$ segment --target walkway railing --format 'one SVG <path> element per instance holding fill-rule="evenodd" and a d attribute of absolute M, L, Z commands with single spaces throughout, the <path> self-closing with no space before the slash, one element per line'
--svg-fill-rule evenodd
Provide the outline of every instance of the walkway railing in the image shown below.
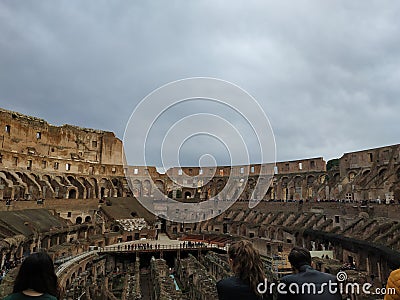
<path fill-rule="evenodd" d="M 186 250 L 207 250 L 218 249 L 222 250 L 227 251 L 227 246 L 220 246 L 215 244 L 211 244 L 205 243 L 199 245 L 193 244 L 191 245 L 187 243 L 173 244 L 157 244 L 151 243 L 147 244 L 139 243 L 141 244 L 136 243 L 128 244 L 125 243 L 121 244 L 116 244 L 111 246 L 101 247 L 91 247 L 91 250 L 78 255 L 70 259 L 58 267 L 56 271 L 57 276 L 59 276 L 67 269 L 71 266 L 90 256 L 98 253 L 121 252 L 151 252 L 165 250 L 165 251 Z"/>
<path fill-rule="evenodd" d="M 67 269 L 72 265 L 76 263 L 78 263 L 82 260 L 88 257 L 97 253 L 96 249 L 91 251 L 85 252 L 81 254 L 76 256 L 65 263 L 59 266 L 56 270 L 56 275 L 59 276 Z"/>
<path fill-rule="evenodd" d="M 227 250 L 227 246 L 220 246 L 215 244 L 193 245 L 190 246 L 186 244 L 148 244 L 150 245 L 144 244 L 131 244 L 129 245 L 110 246 L 104 247 L 98 247 L 97 250 L 99 253 L 110 252 L 140 252 L 147 251 L 145 252 L 164 250 L 209 250 L 214 249 Z"/>

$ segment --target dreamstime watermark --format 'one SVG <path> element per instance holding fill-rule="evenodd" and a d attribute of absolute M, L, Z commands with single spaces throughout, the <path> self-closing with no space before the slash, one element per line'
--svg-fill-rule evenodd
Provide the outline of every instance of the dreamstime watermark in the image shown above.
<path fill-rule="evenodd" d="M 258 284 L 257 289 L 260 294 L 264 294 L 266 293 L 273 294 L 274 290 L 276 290 L 278 294 L 290 294 L 294 295 L 305 294 L 313 295 L 334 294 L 359 295 L 361 294 L 368 295 L 396 295 L 396 288 L 376 288 L 370 283 L 364 283 L 362 284 L 354 282 L 345 282 L 348 278 L 346 272 L 340 271 L 336 276 L 336 281 L 330 280 L 326 282 L 318 284 L 314 283 L 287 283 L 283 282 L 277 283 L 268 283 L 267 279 L 263 282 Z"/>
<path fill-rule="evenodd" d="M 155 90 L 144 98 L 134 109 L 126 126 L 123 140 L 124 148 L 124 170 L 127 182 L 132 192 L 144 207 L 156 215 L 175 222 L 188 223 L 200 222 L 214 217 L 225 211 L 244 193 L 248 193 L 250 185 L 252 193 L 245 196 L 249 201 L 249 208 L 256 206 L 266 194 L 270 185 L 275 171 L 276 153 L 275 139 L 271 125 L 262 107 L 250 94 L 238 86 L 223 80 L 211 78 L 189 78 L 169 83 Z M 216 142 L 228 156 L 224 161 L 229 161 L 230 171 L 219 168 L 216 154 L 204 144 L 202 138 L 208 138 Z M 198 157 L 198 163 L 192 166 L 196 171 L 182 165 L 180 155 L 184 148 L 192 149 L 193 154 L 204 150 Z M 153 166 L 164 170 L 170 181 L 166 185 L 152 170 Z M 182 197 L 192 199 L 193 194 L 197 193 L 199 201 L 176 201 L 177 193 Z M 256 165 L 251 163 L 255 152 L 257 159 Z M 212 107 L 213 111 L 205 111 L 203 107 Z M 155 156 L 160 164 L 154 166 Z M 251 177 L 251 184 L 247 183 Z"/>

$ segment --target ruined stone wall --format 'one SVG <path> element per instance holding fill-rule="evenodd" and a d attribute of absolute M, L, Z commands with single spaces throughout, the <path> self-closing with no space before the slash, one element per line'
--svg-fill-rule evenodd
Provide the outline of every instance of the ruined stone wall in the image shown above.
<path fill-rule="evenodd" d="M 277 203 L 265 202 L 250 210 L 245 203 L 237 203 L 231 208 L 216 218 L 203 222 L 195 232 L 203 232 L 220 234 L 223 227 L 225 236 L 250 238 L 262 254 L 271 257 L 289 252 L 294 245 L 302 246 L 312 250 L 332 250 L 335 258 L 343 265 L 352 261 L 356 262 L 356 269 L 375 276 L 383 284 L 392 269 L 397 268 L 400 261 L 400 228 L 398 222 L 400 207 L 396 205 L 377 204 L 365 206 L 348 203 L 325 202 L 317 203 Z M 180 227 L 180 223 L 175 226 Z"/>
<path fill-rule="evenodd" d="M 17 159 L 20 154 L 25 154 L 32 159 L 32 164 L 25 160 L 10 161 L 5 159 L 3 163 L 5 167 L 26 167 L 30 170 L 54 168 L 54 166 L 45 166 L 40 159 L 47 158 L 52 158 L 61 160 L 66 162 L 89 162 L 97 164 L 112 165 L 122 165 L 122 142 L 111 132 L 76 127 L 71 125 L 55 126 L 49 124 L 44 120 L 1 109 L 0 112 L 0 122 L 2 129 L 0 137 L 1 143 L 1 151 L 12 152 Z M 60 171 L 75 171 L 72 166 L 72 170 L 66 170 L 60 167 Z"/>
<path fill-rule="evenodd" d="M 187 291 L 186 295 L 188 295 L 189 299 L 196 299 L 203 300 L 214 299 L 218 299 L 216 287 L 216 282 L 214 278 L 208 273 L 206 268 L 193 256 L 191 255 L 187 258 L 177 260 L 176 267 L 176 273 L 186 292 Z"/>
<path fill-rule="evenodd" d="M 321 172 L 326 171 L 326 164 L 322 157 L 317 157 L 319 158 L 314 158 L 298 160 L 282 162 L 278 162 L 276 163 L 277 169 L 277 173 L 280 174 L 296 174 L 306 172 Z"/>
<path fill-rule="evenodd" d="M 204 168 L 195 167 L 171 168 L 164 174 L 158 173 L 155 167 L 137 166 L 123 167 L 122 142 L 111 132 L 76 127 L 70 125 L 54 126 L 41 119 L 23 115 L 18 113 L 0 109 L 0 187 L 0 199 L 75 198 L 79 199 L 125 196 L 164 198 L 164 194 L 180 201 L 204 201 L 214 197 L 247 201 L 251 196 L 258 180 L 264 180 L 266 185 L 269 178 L 259 178 L 261 167 L 267 168 L 271 173 L 275 173 L 272 183 L 263 200 L 270 201 L 280 200 L 288 201 L 311 200 L 309 201 L 339 199 L 351 201 L 374 200 L 400 202 L 400 161 L 399 157 L 400 145 L 396 145 L 344 154 L 339 160 L 339 165 L 326 171 L 326 162 L 321 157 L 290 161 L 279 162 L 265 165 L 255 164 L 248 166 L 223 166 Z M 244 174 L 250 175 L 243 192 L 240 191 L 240 180 Z M 235 184 L 224 190 L 229 177 L 233 178 Z M 129 186 L 124 174 L 128 174 Z M 255 196 L 261 198 L 256 191 Z"/>
<path fill-rule="evenodd" d="M 122 142 L 111 132 L 76 127 L 70 125 L 54 126 L 41 119 L 23 115 L 18 113 L 0 109 L 0 199 L 15 199 L 36 200 L 40 198 L 78 198 L 82 199 L 91 198 L 100 198 L 104 196 L 122 196 L 130 193 L 125 179 L 122 163 Z"/>
<path fill-rule="evenodd" d="M 374 200 L 378 199 L 383 202 L 389 202 L 393 200 L 397 203 L 400 199 L 400 145 L 394 145 L 379 148 L 360 151 L 344 154 L 340 159 L 339 167 L 340 175 L 337 194 L 343 198 L 358 200 Z"/>
<path fill-rule="evenodd" d="M 159 300 L 176 299 L 178 300 L 183 299 L 181 290 L 176 290 L 175 285 L 173 279 L 169 275 L 169 269 L 167 265 L 165 260 L 161 259 L 156 259 L 152 258 L 150 264 L 151 276 L 151 280 L 154 288 L 152 291 L 152 299 Z"/>

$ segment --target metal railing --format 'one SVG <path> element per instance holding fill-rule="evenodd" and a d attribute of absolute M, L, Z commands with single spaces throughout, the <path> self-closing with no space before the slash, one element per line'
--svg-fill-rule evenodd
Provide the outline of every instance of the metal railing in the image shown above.
<path fill-rule="evenodd" d="M 155 252 L 163 250 L 172 250 L 208 250 L 217 249 L 227 251 L 228 246 L 222 246 L 215 244 L 211 244 L 205 243 L 198 245 L 191 245 L 186 243 L 174 244 L 140 244 L 136 243 L 128 244 L 115 244 L 111 246 L 99 247 L 92 247 L 92 249 L 88 251 L 73 257 L 59 266 L 56 270 L 57 277 L 59 276 L 67 269 L 71 266 L 90 256 L 98 253 L 119 252 Z"/>
<path fill-rule="evenodd" d="M 199 250 L 214 249 L 227 250 L 227 246 L 220 246 L 215 244 L 193 245 L 190 246 L 186 244 L 172 244 L 168 245 L 164 244 L 132 244 L 128 246 L 126 245 L 114 246 L 98 247 L 97 250 L 99 253 L 110 252 L 140 252 L 145 251 L 150 252 L 148 251 L 170 250 Z"/>

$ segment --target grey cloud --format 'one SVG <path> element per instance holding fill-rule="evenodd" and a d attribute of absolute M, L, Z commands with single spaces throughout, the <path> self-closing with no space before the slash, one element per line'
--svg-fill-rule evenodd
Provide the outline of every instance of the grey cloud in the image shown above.
<path fill-rule="evenodd" d="M 134 1 L 14 1 L 0 1 L 0 106 L 9 109 L 44 118 L 54 124 L 67 123 L 114 131 L 122 139 L 126 122 L 136 104 L 151 91 L 168 82 L 186 77 L 201 76 L 216 77 L 231 81 L 248 91 L 258 100 L 270 118 L 276 135 L 278 160 L 322 156 L 327 159 L 340 156 L 344 152 L 398 143 L 398 131 L 400 120 L 396 114 L 400 109 L 399 95 L 400 31 L 400 3 L 392 1 L 270 1 Z"/>

